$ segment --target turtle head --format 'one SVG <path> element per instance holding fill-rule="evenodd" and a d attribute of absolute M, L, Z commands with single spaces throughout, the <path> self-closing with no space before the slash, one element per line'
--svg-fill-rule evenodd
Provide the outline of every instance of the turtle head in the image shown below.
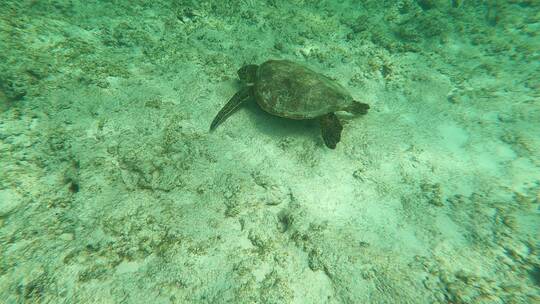
<path fill-rule="evenodd" d="M 258 65 L 250 64 L 244 66 L 237 71 L 237 73 L 241 81 L 248 85 L 253 85 L 255 81 L 256 77 L 256 73 L 258 68 Z"/>

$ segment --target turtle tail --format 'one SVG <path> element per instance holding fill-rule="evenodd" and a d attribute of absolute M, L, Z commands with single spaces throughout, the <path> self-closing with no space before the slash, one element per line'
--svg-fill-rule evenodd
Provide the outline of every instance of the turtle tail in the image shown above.
<path fill-rule="evenodd" d="M 346 111 L 351 113 L 353 114 L 362 115 L 367 114 L 367 113 L 370 108 L 371 107 L 367 104 L 356 101 L 353 101 L 353 104 L 347 108 L 346 107 Z"/>
<path fill-rule="evenodd" d="M 245 87 L 236 93 L 218 113 L 213 120 L 210 126 L 210 131 L 212 131 L 220 124 L 224 121 L 238 109 L 240 105 L 241 105 L 251 97 L 252 87 Z"/>

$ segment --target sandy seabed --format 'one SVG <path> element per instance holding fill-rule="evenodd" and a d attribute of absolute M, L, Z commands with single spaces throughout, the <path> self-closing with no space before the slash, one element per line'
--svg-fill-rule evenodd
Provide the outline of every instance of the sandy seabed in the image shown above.
<path fill-rule="evenodd" d="M 0 303 L 491 303 L 540 303 L 540 72 L 540 4 L 535 1 L 446 1 L 440 0 L 354 1 L 277 0 L 259 1 L 0 1 Z M 337 80 L 357 99 L 372 106 L 367 115 L 359 117 L 340 116 L 345 130 L 335 151 L 325 148 L 317 122 L 286 120 L 268 115 L 252 103 L 244 106 L 212 133 L 207 130 L 215 114 L 239 88 L 236 70 L 246 63 L 261 63 L 271 58 L 294 60 Z"/>

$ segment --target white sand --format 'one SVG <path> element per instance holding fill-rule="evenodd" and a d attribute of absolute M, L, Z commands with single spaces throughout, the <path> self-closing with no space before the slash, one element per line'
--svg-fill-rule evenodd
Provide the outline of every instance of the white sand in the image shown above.
<path fill-rule="evenodd" d="M 466 0 L 454 9 L 448 1 L 398 1 L 386 7 L 373 1 L 273 1 L 224 1 L 175 6 L 166 1 L 144 6 L 131 2 L 72 4 L 62 1 L 7 3 L 0 19 L 1 30 L 0 121 L 0 303 L 540 303 L 539 217 L 540 187 L 540 54 L 538 5 L 523 0 L 497 5 Z M 207 132 L 211 119 L 238 89 L 236 70 L 246 63 L 260 63 L 269 58 L 283 58 L 302 62 L 344 84 L 357 99 L 371 104 L 369 114 L 357 118 L 343 117 L 343 138 L 334 151 L 324 147 L 317 123 L 292 121 L 269 116 L 252 103 L 241 109 L 211 133 Z"/>

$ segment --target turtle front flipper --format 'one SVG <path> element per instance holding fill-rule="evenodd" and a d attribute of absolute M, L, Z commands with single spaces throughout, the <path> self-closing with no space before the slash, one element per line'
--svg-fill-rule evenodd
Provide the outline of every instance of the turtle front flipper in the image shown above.
<path fill-rule="evenodd" d="M 252 87 L 244 87 L 234 95 L 222 109 L 218 113 L 213 120 L 210 126 L 210 131 L 214 130 L 217 126 L 228 118 L 234 111 L 238 109 L 238 107 L 249 99 L 252 95 Z"/>
<path fill-rule="evenodd" d="M 324 141 L 327 147 L 331 149 L 335 149 L 338 142 L 340 141 L 343 128 L 340 122 L 337 117 L 334 113 L 329 113 L 320 117 L 320 123 L 322 135 Z"/>

